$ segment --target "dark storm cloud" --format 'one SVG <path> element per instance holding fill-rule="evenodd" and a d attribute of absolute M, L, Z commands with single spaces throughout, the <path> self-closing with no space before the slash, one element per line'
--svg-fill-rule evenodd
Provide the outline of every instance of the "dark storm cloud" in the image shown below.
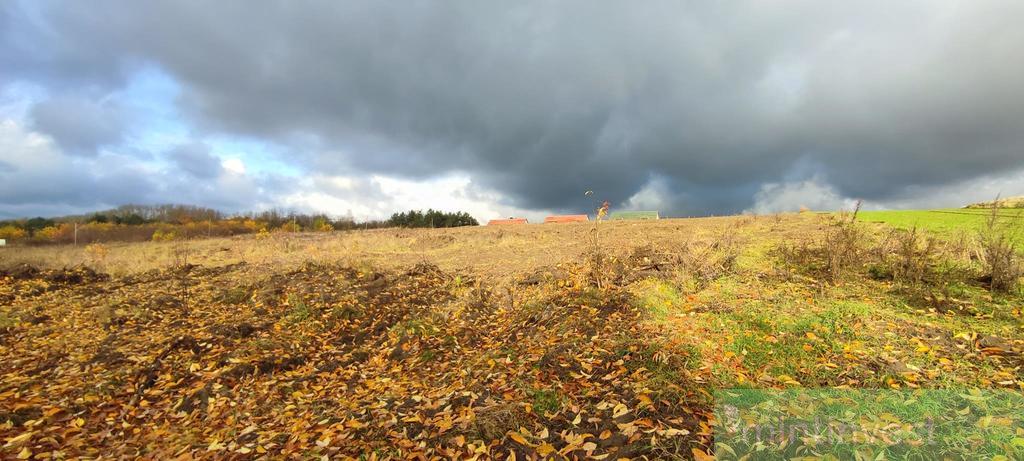
<path fill-rule="evenodd" d="M 201 143 L 191 143 L 175 147 L 165 155 L 180 169 L 197 178 L 208 179 L 217 177 L 221 174 L 222 168 L 220 159 L 210 153 L 210 147 Z"/>
<path fill-rule="evenodd" d="M 66 152 L 77 155 L 95 155 L 98 147 L 119 142 L 123 134 L 125 122 L 123 114 L 118 108 L 79 97 L 58 97 L 43 101 L 33 106 L 30 113 L 33 125 L 36 130 L 50 135 Z"/>
<path fill-rule="evenodd" d="M 0 61 L 15 76 L 67 87 L 118 86 L 139 65 L 155 63 L 183 84 L 181 103 L 199 129 L 248 135 L 286 144 L 302 139 L 305 147 L 291 160 L 314 170 L 429 177 L 455 170 L 470 172 L 476 183 L 502 191 L 520 207 L 560 209 L 586 205 L 581 191 L 591 189 L 620 204 L 645 187 L 653 176 L 661 179 L 668 213 L 734 212 L 749 206 L 761 184 L 780 181 L 800 170 L 829 182 L 843 195 L 884 201 L 913 190 L 1024 168 L 1024 61 L 1015 58 L 1024 44 L 1024 3 L 1014 1 L 968 2 L 938 5 L 933 2 L 815 2 L 760 2 L 342 2 L 274 3 L 175 1 L 158 2 L 8 3 L 0 9 L 4 33 Z"/>

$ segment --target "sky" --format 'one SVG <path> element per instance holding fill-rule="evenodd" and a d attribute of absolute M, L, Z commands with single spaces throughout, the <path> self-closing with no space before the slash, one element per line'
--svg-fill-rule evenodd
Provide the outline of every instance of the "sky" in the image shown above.
<path fill-rule="evenodd" d="M 480 219 L 588 212 L 607 199 L 613 210 L 659 210 L 666 217 L 849 208 L 859 199 L 870 209 L 957 207 L 975 201 L 1024 194 L 1024 32 L 1024 3 L 1017 0 L 711 1 L 381 1 L 101 0 L 89 1 L 9 0 L 0 3 L 0 219 L 80 213 L 128 204 L 188 203 L 232 212 L 282 209 L 374 220 L 406 209 L 462 210 Z"/>

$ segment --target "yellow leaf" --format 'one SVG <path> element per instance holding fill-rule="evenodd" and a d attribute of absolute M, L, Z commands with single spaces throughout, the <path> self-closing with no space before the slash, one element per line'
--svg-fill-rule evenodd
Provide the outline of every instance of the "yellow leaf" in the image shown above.
<path fill-rule="evenodd" d="M 628 413 L 629 409 L 625 405 L 620 403 L 621 404 L 616 405 L 613 410 L 613 418 L 617 418 Z"/>
<path fill-rule="evenodd" d="M 555 449 L 551 444 L 547 443 L 543 443 L 535 449 L 541 456 L 546 456 L 551 453 L 555 451 Z"/>
<path fill-rule="evenodd" d="M 713 461 L 714 457 L 708 454 L 702 450 L 698 448 L 692 448 L 691 451 L 695 460 L 702 461 Z"/>
<path fill-rule="evenodd" d="M 28 459 L 32 456 L 32 452 L 27 448 L 29 447 L 25 447 L 18 453 L 17 458 L 20 459 Z"/>
<path fill-rule="evenodd" d="M 509 431 L 508 435 L 512 440 L 520 444 L 525 446 L 534 447 L 535 445 L 527 441 L 523 435 L 517 432 Z"/>
<path fill-rule="evenodd" d="M 596 444 L 592 442 L 587 442 L 583 444 L 582 448 L 589 453 L 597 449 L 597 444 Z"/>
<path fill-rule="evenodd" d="M 605 430 L 600 434 L 599 439 L 601 440 L 605 440 L 612 436 L 612 432 L 609 430 Z"/>
<path fill-rule="evenodd" d="M 78 418 L 74 420 L 74 425 L 77 427 L 83 427 L 85 423 L 85 420 L 82 418 Z"/>
<path fill-rule="evenodd" d="M 9 446 L 19 444 L 28 440 L 29 440 L 34 433 L 33 431 L 29 431 L 15 437 L 7 439 L 7 445 Z"/>

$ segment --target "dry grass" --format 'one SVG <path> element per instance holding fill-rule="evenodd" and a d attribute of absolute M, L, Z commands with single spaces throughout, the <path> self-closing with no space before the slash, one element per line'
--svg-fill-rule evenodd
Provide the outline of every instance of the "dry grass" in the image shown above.
<path fill-rule="evenodd" d="M 250 236 L 187 241 L 188 263 L 208 267 L 222 266 L 241 262 L 285 268 L 296 267 L 307 261 L 360 264 L 386 268 L 407 267 L 422 262 L 430 262 L 444 269 L 500 278 L 534 272 L 566 260 L 578 260 L 592 249 L 588 239 L 592 226 L 585 223 L 442 229 L 386 229 L 323 233 L 275 234 L 265 238 Z M 713 241 L 730 232 L 739 243 L 758 235 L 770 234 L 781 238 L 798 236 L 819 224 L 813 215 L 782 215 L 771 222 L 741 217 L 682 219 L 667 219 L 656 221 L 619 221 L 602 223 L 601 245 L 606 254 L 622 256 L 638 246 L 675 247 L 682 241 L 694 242 Z M 118 277 L 181 264 L 182 242 L 106 243 L 102 260 L 83 246 L 10 247 L 0 250 L 0 268 L 24 263 L 44 268 L 89 266 Z"/>

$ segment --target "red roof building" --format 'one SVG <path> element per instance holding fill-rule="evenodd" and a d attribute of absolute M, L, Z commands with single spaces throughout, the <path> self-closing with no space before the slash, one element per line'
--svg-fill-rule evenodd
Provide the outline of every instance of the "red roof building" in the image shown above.
<path fill-rule="evenodd" d="M 507 225 L 528 224 L 528 220 L 525 218 L 509 218 L 505 219 L 493 219 L 488 221 L 487 225 Z"/>
<path fill-rule="evenodd" d="M 589 220 L 588 215 L 584 214 L 579 215 L 559 215 L 549 216 L 545 218 L 544 223 L 560 223 L 583 222 L 588 222 Z"/>

